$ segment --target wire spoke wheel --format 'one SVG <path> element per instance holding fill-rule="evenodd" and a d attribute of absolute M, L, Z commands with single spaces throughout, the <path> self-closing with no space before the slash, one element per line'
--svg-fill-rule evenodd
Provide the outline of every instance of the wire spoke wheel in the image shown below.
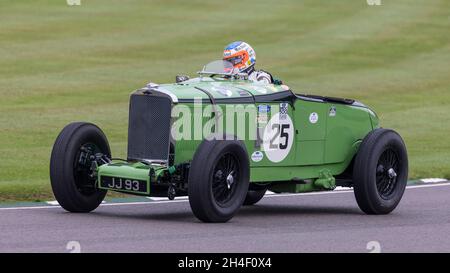
<path fill-rule="evenodd" d="M 233 196 L 236 191 L 236 186 L 239 182 L 239 178 L 240 172 L 238 162 L 235 156 L 230 153 L 226 153 L 219 160 L 213 172 L 213 178 L 212 189 L 214 198 L 218 205 L 222 206 L 231 200 Z"/>
<path fill-rule="evenodd" d="M 189 171 L 188 190 L 189 201 L 193 214 L 200 220 L 206 222 L 226 222 L 232 218 L 242 205 L 244 201 L 249 187 L 250 167 L 248 154 L 244 143 L 238 139 L 226 140 L 226 134 L 219 139 L 205 139 L 200 145 L 194 155 Z"/>
<path fill-rule="evenodd" d="M 377 167 L 376 178 L 376 183 L 378 192 L 381 198 L 385 199 L 389 199 L 390 196 L 393 192 L 396 186 L 397 182 L 397 173 L 399 172 L 398 167 L 398 156 L 394 150 L 388 147 L 381 155 L 378 161 Z"/>
<path fill-rule="evenodd" d="M 99 127 L 93 124 L 84 122 L 74 122 L 65 126 L 58 136 L 53 147 L 50 162 L 50 179 L 53 192 L 58 203 L 66 210 L 72 212 L 89 212 L 98 207 L 103 200 L 107 191 L 96 187 L 96 171 L 97 165 L 108 162 L 102 159 L 111 157 L 110 148 L 106 137 Z"/>
<path fill-rule="evenodd" d="M 406 186 L 408 174 L 408 159 L 405 145 L 400 135 L 392 130 L 379 128 L 370 132 L 364 139 L 360 146 L 356 157 L 353 171 L 354 189 L 354 193 L 358 204 L 362 211 L 368 214 L 386 214 L 394 210 L 399 203 L 403 195 Z"/>

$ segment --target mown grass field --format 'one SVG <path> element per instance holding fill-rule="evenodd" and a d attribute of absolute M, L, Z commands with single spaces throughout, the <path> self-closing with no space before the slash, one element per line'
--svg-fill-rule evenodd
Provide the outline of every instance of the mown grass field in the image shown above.
<path fill-rule="evenodd" d="M 399 131 L 406 141 L 410 158 L 410 178 L 429 177 L 450 177 L 450 0 L 382 0 L 382 6 L 368 6 L 365 0 L 222 1 L 191 1 L 81 0 L 81 6 L 68 6 L 65 0 L 1 0 L 0 5 L 0 201 L 53 199 L 50 188 L 48 175 L 49 155 L 55 138 L 64 125 L 72 121 L 89 121 L 98 124 L 108 136 L 115 156 L 124 156 L 126 151 L 128 99 L 129 93 L 149 82 L 171 82 L 178 73 L 194 74 L 207 61 L 220 58 L 223 47 L 231 41 L 243 39 L 253 45 L 257 53 L 259 66 L 273 73 L 298 92 L 355 98 L 371 106 L 380 116 L 383 127 L 390 127 Z"/>

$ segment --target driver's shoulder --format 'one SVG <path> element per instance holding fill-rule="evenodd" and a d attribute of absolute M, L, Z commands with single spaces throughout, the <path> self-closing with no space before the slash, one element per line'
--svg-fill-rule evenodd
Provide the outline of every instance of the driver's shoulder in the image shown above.
<path fill-rule="evenodd" d="M 257 70 L 255 69 L 249 76 L 250 79 L 256 81 L 264 81 L 272 84 L 273 80 L 272 74 L 264 70 Z"/>

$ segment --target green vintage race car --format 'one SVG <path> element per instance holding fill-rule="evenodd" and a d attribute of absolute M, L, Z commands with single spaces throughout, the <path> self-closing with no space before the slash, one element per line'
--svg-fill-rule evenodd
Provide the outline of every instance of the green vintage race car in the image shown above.
<path fill-rule="evenodd" d="M 129 111 L 128 150 L 126 159 L 113 158 L 105 134 L 94 124 L 82 122 L 71 123 L 65 127 L 56 139 L 51 155 L 50 168 L 51 185 L 56 199 L 63 208 L 71 212 L 90 212 L 100 205 L 108 190 L 144 196 L 163 196 L 173 200 L 176 196 L 188 196 L 190 205 L 195 216 L 205 222 L 225 222 L 232 218 L 241 206 L 256 204 L 268 190 L 277 193 L 297 193 L 314 191 L 333 190 L 337 186 L 353 187 L 358 206 L 367 214 L 385 214 L 391 212 L 400 202 L 407 182 L 408 168 L 407 152 L 403 140 L 395 131 L 381 128 L 376 114 L 362 103 L 352 100 L 294 93 L 288 86 L 281 84 L 263 84 L 249 81 L 246 74 L 236 72 L 230 63 L 221 60 L 209 63 L 199 72 L 199 77 L 191 79 L 178 75 L 174 84 L 149 84 L 131 94 Z"/>

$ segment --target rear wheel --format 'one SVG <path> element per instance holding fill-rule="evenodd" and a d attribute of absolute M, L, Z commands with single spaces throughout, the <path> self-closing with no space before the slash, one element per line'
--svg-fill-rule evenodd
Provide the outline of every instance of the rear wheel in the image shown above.
<path fill-rule="evenodd" d="M 247 193 L 246 197 L 243 204 L 246 206 L 253 205 L 260 201 L 264 196 L 267 190 L 267 187 L 268 186 L 255 183 L 250 183 L 249 189 Z"/>
<path fill-rule="evenodd" d="M 243 203 L 248 189 L 249 181 L 249 165 L 248 156 L 244 145 L 241 141 L 235 140 L 204 140 L 194 155 L 189 174 L 188 191 L 190 206 L 195 216 L 202 221 L 207 222 L 225 222 L 232 218 Z"/>
<path fill-rule="evenodd" d="M 408 163 L 407 154 L 404 142 L 398 134 L 393 130 L 381 129 L 376 129 L 367 135 L 361 144 L 356 158 L 353 172 L 354 192 L 357 202 L 362 211 L 368 214 L 385 214 L 389 213 L 396 208 L 402 197 L 406 186 L 408 173 Z"/>
<path fill-rule="evenodd" d="M 56 199 L 61 206 L 66 210 L 72 212 L 89 212 L 98 207 L 103 200 L 106 194 L 107 190 L 101 190 L 96 187 L 96 177 L 92 175 L 91 167 L 95 157 L 101 154 L 109 158 L 111 157 L 110 147 L 104 134 L 95 124 L 80 122 L 76 122 L 68 125 L 61 131 L 54 144 L 51 156 L 50 165 L 50 177 L 52 189 Z"/>

